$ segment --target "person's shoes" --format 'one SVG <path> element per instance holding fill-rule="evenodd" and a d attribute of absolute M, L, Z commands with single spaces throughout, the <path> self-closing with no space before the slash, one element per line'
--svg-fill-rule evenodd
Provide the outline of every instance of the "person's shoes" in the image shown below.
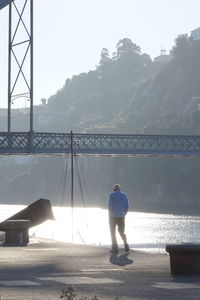
<path fill-rule="evenodd" d="M 129 245 L 127 243 L 125 246 L 125 252 L 129 252 L 130 250 Z"/>

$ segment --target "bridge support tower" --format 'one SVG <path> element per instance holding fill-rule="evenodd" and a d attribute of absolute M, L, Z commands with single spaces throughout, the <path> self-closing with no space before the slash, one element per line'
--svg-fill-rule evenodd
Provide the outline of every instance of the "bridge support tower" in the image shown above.
<path fill-rule="evenodd" d="M 7 126 L 8 132 L 12 132 L 11 123 L 12 118 L 11 114 L 12 110 L 12 105 L 19 98 L 23 98 L 27 101 L 29 101 L 30 117 L 30 131 L 33 132 L 33 0 L 21 0 L 20 2 L 16 1 L 10 1 L 9 5 L 9 19 L 8 42 L 8 122 Z"/>

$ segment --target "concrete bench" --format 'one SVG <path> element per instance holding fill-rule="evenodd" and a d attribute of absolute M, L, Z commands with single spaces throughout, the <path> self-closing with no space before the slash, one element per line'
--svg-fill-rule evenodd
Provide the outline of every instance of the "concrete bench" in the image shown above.
<path fill-rule="evenodd" d="M 170 244 L 166 245 L 166 251 L 169 253 L 170 257 L 170 264 L 171 274 L 174 275 L 200 275 L 200 244 Z"/>
<path fill-rule="evenodd" d="M 5 232 L 5 244 L 3 245 L 8 245 L 23 246 L 27 245 L 28 241 L 29 243 L 29 238 L 28 229 L 30 228 L 31 224 L 30 220 L 7 220 L 2 223 L 3 229 Z"/>

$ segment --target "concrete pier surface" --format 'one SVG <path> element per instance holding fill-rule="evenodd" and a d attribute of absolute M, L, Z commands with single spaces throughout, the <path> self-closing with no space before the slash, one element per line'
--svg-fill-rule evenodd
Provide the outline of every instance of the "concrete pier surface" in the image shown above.
<path fill-rule="evenodd" d="M 0 243 L 0 300 L 14 300 L 60 299 L 62 289 L 73 286 L 78 294 L 75 299 L 81 299 L 81 295 L 87 297 L 86 299 L 93 299 L 96 295 L 98 300 L 105 299 L 123 300 L 126 299 L 142 300 L 171 299 L 200 299 L 200 276 L 188 276 L 172 277 L 170 272 L 169 257 L 167 254 L 150 254 L 132 250 L 127 255 L 122 248 L 118 255 L 111 254 L 108 248 L 100 246 L 77 245 L 36 238 L 30 238 L 30 243 L 24 247 L 7 247 L 2 245 L 2 240 Z"/>

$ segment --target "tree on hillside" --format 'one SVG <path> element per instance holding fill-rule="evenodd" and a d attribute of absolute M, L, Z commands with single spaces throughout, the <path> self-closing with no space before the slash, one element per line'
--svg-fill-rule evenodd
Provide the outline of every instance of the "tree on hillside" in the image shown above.
<path fill-rule="evenodd" d="M 135 79 L 137 76 L 136 72 L 137 72 L 143 67 L 143 63 L 141 57 L 141 52 L 140 47 L 133 43 L 130 39 L 126 38 L 124 38 L 119 40 L 119 41 L 116 45 L 116 56 L 113 57 L 113 61 L 115 61 L 115 69 L 113 73 L 113 77 L 115 78 L 115 83 L 118 85 L 124 84 L 128 84 L 135 81 Z"/>
<path fill-rule="evenodd" d="M 182 35 L 178 35 L 178 36 L 175 40 L 175 46 L 172 48 L 171 53 L 175 58 L 183 58 L 185 54 L 189 48 L 191 44 L 190 38 L 189 38 L 187 34 L 180 34 Z"/>
<path fill-rule="evenodd" d="M 99 73 L 99 77 L 102 81 L 102 85 L 105 89 L 109 85 L 110 77 L 112 72 L 111 67 L 112 60 L 110 59 L 109 50 L 107 48 L 103 48 L 101 52 L 101 54 L 99 64 L 97 67 L 97 69 Z"/>
<path fill-rule="evenodd" d="M 123 56 L 131 53 L 135 53 L 140 54 L 141 50 L 140 47 L 135 44 L 128 38 L 122 38 L 124 39 L 120 39 L 116 46 L 117 50 L 117 59 L 118 59 Z"/>
<path fill-rule="evenodd" d="M 103 66 L 109 62 L 110 60 L 109 50 L 107 48 L 103 48 L 101 54 L 101 56 L 99 64 L 101 66 Z"/>
<path fill-rule="evenodd" d="M 172 49 L 171 52 L 174 57 L 174 59 L 172 67 L 176 66 L 176 70 L 178 70 L 179 74 L 180 75 L 175 77 L 177 78 L 182 76 L 182 80 L 181 87 L 185 86 L 185 94 L 189 94 L 191 96 L 187 96 L 190 98 L 195 95 L 199 96 L 200 92 L 200 86 L 199 82 L 200 74 L 200 41 L 194 41 L 186 34 L 182 34 L 177 37 L 175 41 L 175 45 Z"/>
<path fill-rule="evenodd" d="M 152 61 L 150 55 L 149 55 L 145 53 L 144 52 L 141 56 L 141 57 L 143 61 L 144 66 L 148 66 L 147 65 L 152 63 Z"/>

